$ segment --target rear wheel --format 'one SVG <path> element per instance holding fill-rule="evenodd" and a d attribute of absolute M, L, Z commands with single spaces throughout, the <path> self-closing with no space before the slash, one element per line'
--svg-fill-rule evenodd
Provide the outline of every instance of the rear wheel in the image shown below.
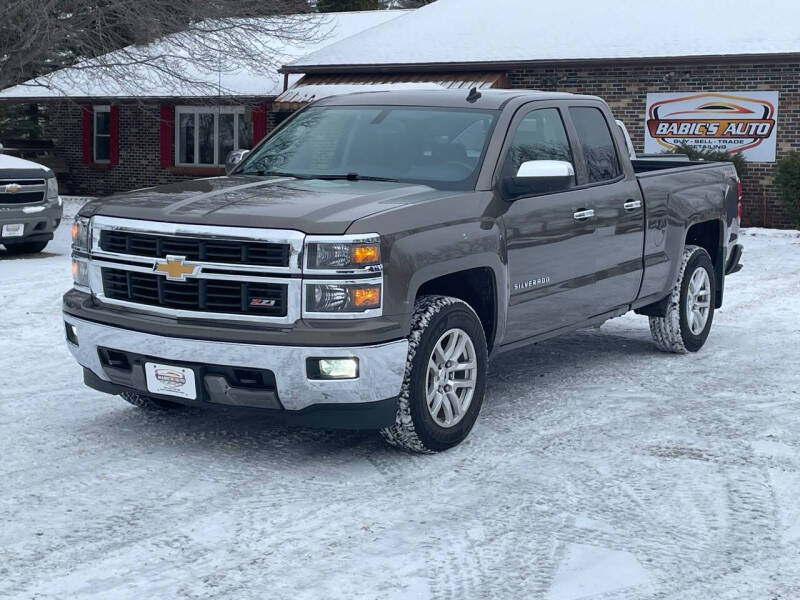
<path fill-rule="evenodd" d="M 2 244 L 5 246 L 8 253 L 14 255 L 40 253 L 47 245 L 49 241 L 41 241 L 37 242 L 30 242 L 8 243 Z"/>
<path fill-rule="evenodd" d="M 132 392 L 122 392 L 121 397 L 131 404 L 141 409 L 148 410 L 168 410 L 183 407 L 181 404 L 160 399 Z"/>
<path fill-rule="evenodd" d="M 652 336 L 657 346 L 665 352 L 679 353 L 696 352 L 702 347 L 708 338 L 714 317 L 715 283 L 713 263 L 707 251 L 701 247 L 689 245 L 685 247 L 678 278 L 669 299 L 665 315 L 657 317 L 650 316 L 650 327 Z"/>
<path fill-rule="evenodd" d="M 395 424 L 381 431 L 385 440 L 394 446 L 417 452 L 435 452 L 448 449 L 460 443 L 470 432 L 478 416 L 484 397 L 487 364 L 487 346 L 482 324 L 472 308 L 460 299 L 443 296 L 424 296 L 417 301 L 413 316 L 405 378 L 402 386 Z"/>

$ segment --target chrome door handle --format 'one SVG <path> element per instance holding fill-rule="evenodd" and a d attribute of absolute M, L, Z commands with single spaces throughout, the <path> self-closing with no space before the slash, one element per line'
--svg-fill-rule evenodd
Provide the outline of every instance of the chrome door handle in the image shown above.
<path fill-rule="evenodd" d="M 587 210 L 583 210 L 575 212 L 573 216 L 575 220 L 586 220 L 595 216 L 595 212 L 592 208 Z"/>
<path fill-rule="evenodd" d="M 632 211 L 638 209 L 642 206 L 642 202 L 638 200 L 634 201 L 633 200 L 625 202 L 623 206 L 626 211 Z"/>

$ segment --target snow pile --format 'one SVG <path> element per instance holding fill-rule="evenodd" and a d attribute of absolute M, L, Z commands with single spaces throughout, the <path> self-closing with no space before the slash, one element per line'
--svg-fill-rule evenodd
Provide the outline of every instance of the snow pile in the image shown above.
<path fill-rule="evenodd" d="M 800 5 L 794 0 L 774 0 L 757 9 L 751 2 L 743 0 L 675 0 L 663 4 L 633 0 L 617 0 L 613 3 L 594 0 L 563 0 L 556 2 L 536 2 L 529 0 L 439 0 L 416 11 L 315 52 L 297 61 L 293 66 L 409 63 L 451 63 L 497 61 L 517 61 L 796 53 L 800 51 Z"/>
<path fill-rule="evenodd" d="M 187 48 L 200 45 L 202 53 L 203 36 L 215 36 L 213 25 L 197 24 L 196 31 L 188 30 L 147 46 L 127 48 L 120 53 L 112 53 L 76 69 L 68 69 L 0 91 L 0 98 L 119 97 L 189 97 L 216 94 L 227 96 L 277 96 L 283 89 L 283 76 L 278 73 L 279 67 L 304 55 L 409 12 L 383 10 L 262 18 L 264 34 L 259 39 L 243 40 L 239 53 L 249 47 L 260 50 L 253 63 L 245 65 L 230 64 L 221 56 L 219 68 L 202 69 Z M 231 33 L 226 31 L 219 35 L 224 36 L 207 44 L 212 48 L 223 43 Z M 268 63 L 257 64 L 259 57 L 267 54 L 271 57 Z M 179 82 L 169 76 L 176 71 L 184 74 Z M 135 61 L 145 64 L 120 67 L 118 63 L 131 63 Z M 289 84 L 296 82 L 300 77 L 292 76 Z M 251 36 L 252 24 L 245 34 Z M 190 36 L 199 36 L 195 42 Z M 203 33 L 204 26 L 209 33 Z"/>

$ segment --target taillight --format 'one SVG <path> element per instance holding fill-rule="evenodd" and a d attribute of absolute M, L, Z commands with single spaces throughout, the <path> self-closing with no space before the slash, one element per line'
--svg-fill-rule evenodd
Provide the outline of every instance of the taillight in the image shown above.
<path fill-rule="evenodd" d="M 743 198 L 743 185 L 741 181 L 738 184 L 738 198 L 740 202 Z"/>
<path fill-rule="evenodd" d="M 742 218 L 742 201 L 738 202 L 737 215 L 737 219 L 740 224 L 741 224 Z"/>

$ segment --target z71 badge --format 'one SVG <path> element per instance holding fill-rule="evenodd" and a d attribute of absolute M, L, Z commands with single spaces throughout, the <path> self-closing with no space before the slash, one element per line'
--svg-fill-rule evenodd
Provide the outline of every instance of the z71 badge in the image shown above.
<path fill-rule="evenodd" d="M 549 284 L 551 280 L 551 276 L 546 276 L 522 282 L 514 283 L 514 291 L 523 290 L 536 287 L 543 285 Z"/>

